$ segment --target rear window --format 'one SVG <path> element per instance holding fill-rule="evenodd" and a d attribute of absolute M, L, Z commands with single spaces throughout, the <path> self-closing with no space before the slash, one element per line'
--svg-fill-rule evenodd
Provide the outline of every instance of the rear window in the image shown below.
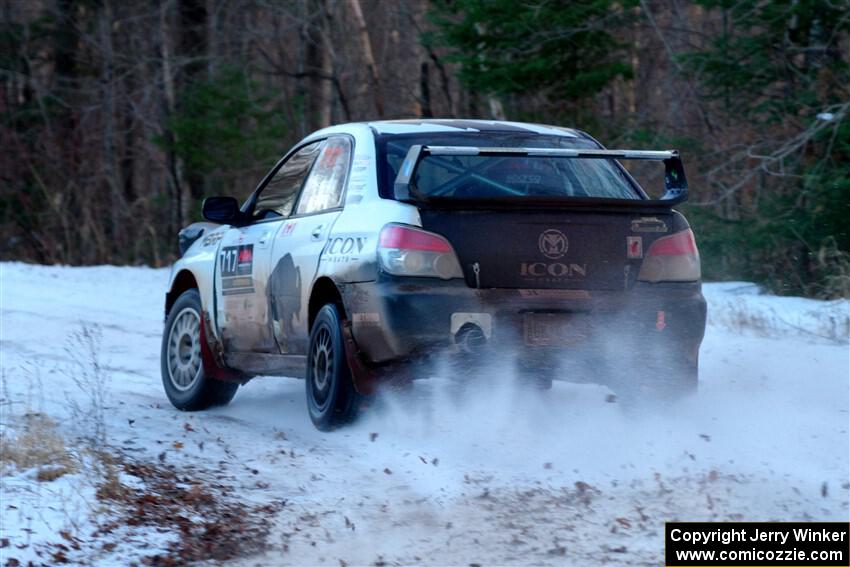
<path fill-rule="evenodd" d="M 482 156 L 427 156 L 419 162 L 414 181 L 417 192 L 426 197 L 469 199 L 532 198 L 593 198 L 642 199 L 641 195 L 633 183 L 614 160 L 554 157 Z M 394 180 L 409 149 L 414 144 L 430 145 L 500 147 L 575 148 L 598 149 L 596 145 L 587 140 L 553 136 L 534 136 L 511 134 L 477 134 L 387 136 L 379 141 L 380 190 L 383 197 L 392 198 Z"/>

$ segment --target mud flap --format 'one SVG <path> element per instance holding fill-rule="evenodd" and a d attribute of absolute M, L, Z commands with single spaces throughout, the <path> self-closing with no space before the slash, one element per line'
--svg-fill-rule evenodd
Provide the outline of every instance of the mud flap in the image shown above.
<path fill-rule="evenodd" d="M 351 321 L 347 319 L 343 319 L 342 324 L 342 332 L 346 359 L 351 373 L 355 389 L 359 395 L 370 395 L 375 392 L 378 380 L 376 369 L 368 367 L 362 360 L 356 344 L 354 340 Z"/>
<path fill-rule="evenodd" d="M 408 383 L 411 379 L 408 366 L 402 363 L 373 366 L 366 364 L 362 358 L 353 336 L 351 320 L 345 319 L 342 322 L 342 330 L 346 359 L 350 369 L 354 386 L 358 394 L 368 396 L 375 393 L 379 384 L 394 386 Z"/>
<path fill-rule="evenodd" d="M 204 370 L 211 377 L 217 380 L 225 382 L 235 382 L 241 384 L 246 384 L 251 378 L 241 372 L 228 368 L 224 362 L 223 352 L 219 343 L 214 343 L 212 346 L 207 339 L 208 333 L 208 328 L 212 324 L 208 315 L 205 311 L 203 314 L 203 323 L 200 328 L 201 338 L 200 336 L 202 361 Z"/>

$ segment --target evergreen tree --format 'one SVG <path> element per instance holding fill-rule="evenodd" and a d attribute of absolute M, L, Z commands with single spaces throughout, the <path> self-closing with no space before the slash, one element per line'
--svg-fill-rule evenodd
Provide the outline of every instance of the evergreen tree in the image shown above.
<path fill-rule="evenodd" d="M 763 282 L 776 291 L 825 296 L 850 296 L 850 119 L 850 67 L 839 46 L 850 31 L 849 4 L 827 0 L 757 1 L 701 0 L 702 6 L 721 11 L 725 29 L 711 41 L 709 48 L 683 56 L 686 67 L 699 79 L 706 97 L 723 108 L 728 121 L 743 119 L 753 134 L 733 141 L 740 147 L 728 154 L 717 188 L 729 201 L 712 210 L 696 211 L 705 224 L 702 233 L 710 258 L 727 258 L 725 267 L 708 264 L 708 274 L 747 278 Z"/>
<path fill-rule="evenodd" d="M 623 45 L 616 38 L 616 29 L 631 17 L 625 3 L 611 0 L 584 0 L 573 2 L 517 2 L 513 0 L 438 0 L 431 14 L 438 31 L 425 38 L 428 42 L 450 48 L 449 59 L 461 64 L 460 76 L 471 91 L 490 95 L 527 94 L 543 94 L 552 101 L 573 101 L 594 95 L 616 77 L 630 77 L 631 70 L 623 51 Z"/>

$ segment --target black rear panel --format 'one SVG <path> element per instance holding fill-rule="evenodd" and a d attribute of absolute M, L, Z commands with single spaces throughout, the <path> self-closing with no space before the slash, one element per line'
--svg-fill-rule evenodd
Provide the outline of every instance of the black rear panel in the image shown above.
<path fill-rule="evenodd" d="M 420 213 L 424 229 L 445 236 L 456 250 L 469 287 L 492 288 L 599 290 L 617 291 L 630 288 L 636 279 L 643 256 L 651 243 L 657 238 L 670 233 L 673 214 L 669 211 L 645 215 L 623 212 L 555 211 L 458 210 L 421 208 Z"/>

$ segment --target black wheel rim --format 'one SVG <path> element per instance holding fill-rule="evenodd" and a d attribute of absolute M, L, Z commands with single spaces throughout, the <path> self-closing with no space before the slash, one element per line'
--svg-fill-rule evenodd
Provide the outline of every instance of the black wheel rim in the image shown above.
<path fill-rule="evenodd" d="M 318 331 L 312 344 L 310 359 L 311 370 L 310 375 L 312 397 L 318 409 L 324 410 L 328 404 L 334 376 L 334 361 L 333 342 L 330 331 L 326 326 L 322 326 Z"/>

